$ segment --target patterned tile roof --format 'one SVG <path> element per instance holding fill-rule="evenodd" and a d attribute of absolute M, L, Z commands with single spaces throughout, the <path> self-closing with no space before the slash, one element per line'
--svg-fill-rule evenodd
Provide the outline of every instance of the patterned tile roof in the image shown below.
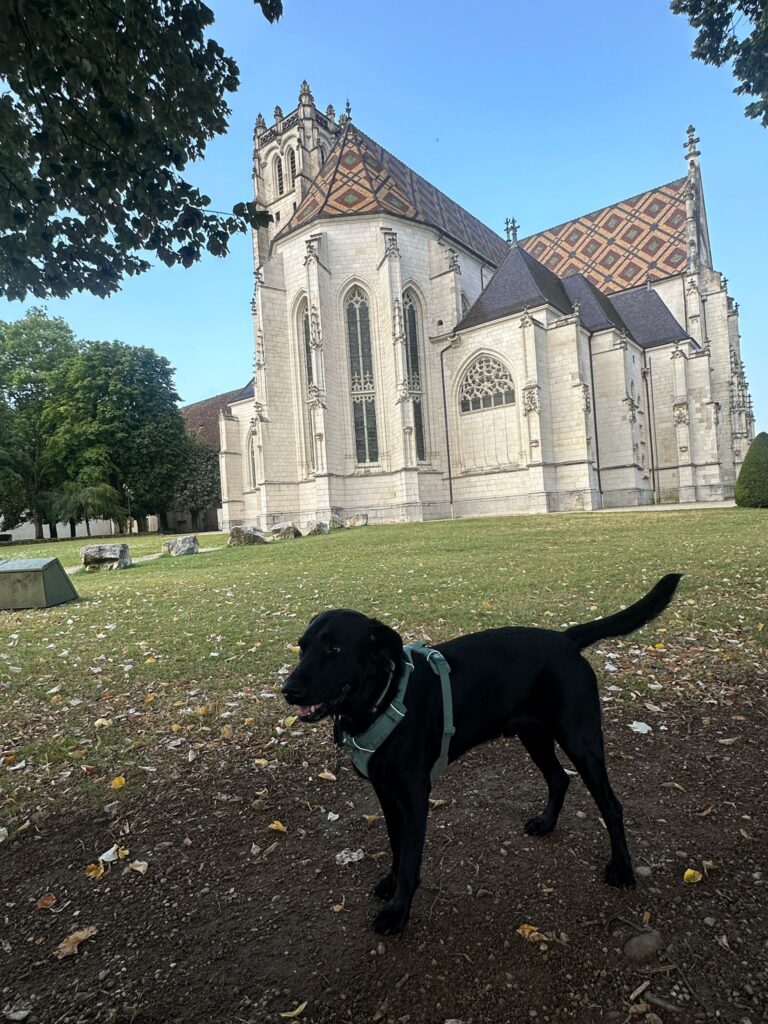
<path fill-rule="evenodd" d="M 348 121 L 319 174 L 312 183 L 307 194 L 289 221 L 275 238 L 280 239 L 292 231 L 321 218 L 380 212 L 430 225 L 497 266 L 505 256 L 506 246 L 503 239 L 358 129 Z"/>
<path fill-rule="evenodd" d="M 685 190 L 688 178 L 685 177 L 523 239 L 519 243 L 546 267 L 561 277 L 580 272 L 604 292 L 613 293 L 646 283 L 647 277 L 658 280 L 684 272 L 687 257 Z"/>

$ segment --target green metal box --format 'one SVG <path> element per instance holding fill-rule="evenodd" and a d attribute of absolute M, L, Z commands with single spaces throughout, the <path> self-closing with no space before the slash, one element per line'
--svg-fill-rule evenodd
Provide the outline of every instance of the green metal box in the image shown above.
<path fill-rule="evenodd" d="M 61 564 L 57 558 L 18 559 L 0 559 L 0 610 L 15 610 L 50 607 L 78 599 L 78 594 Z"/>

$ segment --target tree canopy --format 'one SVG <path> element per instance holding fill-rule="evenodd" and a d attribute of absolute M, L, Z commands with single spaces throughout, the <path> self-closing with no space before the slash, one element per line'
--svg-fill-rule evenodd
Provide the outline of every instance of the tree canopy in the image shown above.
<path fill-rule="evenodd" d="M 205 252 L 226 256 L 230 236 L 269 219 L 252 201 L 237 203 L 228 215 L 211 211 L 211 200 L 181 175 L 188 163 L 202 157 L 209 140 L 226 131 L 230 111 L 224 97 L 239 87 L 239 70 L 235 61 L 206 32 L 213 22 L 213 12 L 200 0 L 113 0 L 86 5 L 79 0 L 20 0 L 0 4 L 0 297 L 66 297 L 78 289 L 105 296 L 118 290 L 123 277 L 147 271 L 152 253 L 165 264 L 190 266 Z M 270 22 L 281 16 L 282 0 L 254 0 Z"/>
<path fill-rule="evenodd" d="M 747 95 L 757 97 L 744 108 L 747 117 L 760 119 L 763 127 L 768 127 L 768 3 L 764 0 L 672 0 L 671 8 L 674 13 L 687 16 L 691 25 L 697 32 L 692 53 L 694 58 L 719 67 L 732 61 L 734 75 L 739 84 L 734 91 L 738 95 Z"/>

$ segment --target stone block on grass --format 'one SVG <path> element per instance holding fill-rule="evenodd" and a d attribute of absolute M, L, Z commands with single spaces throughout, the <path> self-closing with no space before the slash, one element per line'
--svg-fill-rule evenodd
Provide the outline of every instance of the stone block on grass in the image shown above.
<path fill-rule="evenodd" d="M 199 553 L 199 544 L 197 536 L 186 536 L 163 542 L 162 547 L 163 554 L 173 556 L 193 555 Z"/>
<path fill-rule="evenodd" d="M 87 572 L 103 570 L 124 569 L 132 566 L 128 545 L 124 543 L 88 545 L 80 550 L 80 559 Z"/>
<path fill-rule="evenodd" d="M 277 541 L 300 538 L 302 535 L 300 531 L 293 522 L 285 521 L 273 525 L 270 531 L 272 540 Z"/>
<path fill-rule="evenodd" d="M 368 515 L 364 513 L 358 513 L 349 517 L 345 520 L 344 525 L 349 528 L 364 526 L 368 524 Z"/>
<path fill-rule="evenodd" d="M 248 546 L 267 543 L 268 539 L 264 533 L 255 527 L 249 527 L 237 526 L 231 528 L 229 532 L 228 546 Z"/>
<path fill-rule="evenodd" d="M 302 536 L 324 535 L 329 533 L 329 524 L 323 521 L 314 521 L 306 524 L 302 532 Z"/>

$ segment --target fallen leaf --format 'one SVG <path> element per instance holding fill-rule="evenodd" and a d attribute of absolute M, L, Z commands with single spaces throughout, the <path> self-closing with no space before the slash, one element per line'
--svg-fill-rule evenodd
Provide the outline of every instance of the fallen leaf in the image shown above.
<path fill-rule="evenodd" d="M 331 771 L 327 769 L 319 773 L 318 777 L 324 780 L 334 782 L 336 781 L 336 777 Z"/>
<path fill-rule="evenodd" d="M 298 1018 L 308 1005 L 308 1001 L 304 1001 L 295 1008 L 294 1010 L 280 1013 L 280 1018 L 291 1019 Z"/>
<path fill-rule="evenodd" d="M 226 739 L 231 739 L 233 735 L 233 729 L 230 724 L 226 724 L 221 727 L 220 732 L 221 738 Z"/>
<path fill-rule="evenodd" d="M 332 909 L 334 913 L 338 913 L 344 910 L 346 898 L 344 894 L 340 903 L 334 904 L 332 905 Z"/>
<path fill-rule="evenodd" d="M 170 727 L 172 733 L 176 734 L 176 733 L 180 732 L 182 726 L 178 723 L 172 723 Z"/>
<path fill-rule="evenodd" d="M 98 718 L 94 724 L 96 728 L 104 728 L 111 727 L 113 724 L 112 720 L 105 718 Z"/>
<path fill-rule="evenodd" d="M 652 727 L 646 723 L 639 721 L 634 721 L 629 724 L 629 728 L 633 731 L 640 734 L 646 734 L 652 731 Z"/>
<path fill-rule="evenodd" d="M 695 884 L 701 881 L 703 877 L 702 873 L 689 867 L 685 872 L 683 878 L 685 884 Z"/>
<path fill-rule="evenodd" d="M 98 928 L 94 926 L 88 926 L 88 927 L 74 931 L 61 942 L 54 951 L 53 955 L 59 959 L 72 955 L 78 952 L 78 948 L 81 943 L 97 934 Z"/>
<path fill-rule="evenodd" d="M 739 737 L 732 737 L 728 738 L 718 739 L 718 743 L 724 746 L 730 746 L 734 745 L 737 741 Z"/>
<path fill-rule="evenodd" d="M 540 933 L 536 926 L 529 924 L 521 924 L 516 930 L 517 933 L 527 941 L 535 942 L 544 941 L 545 936 Z"/>
<path fill-rule="evenodd" d="M 126 783 L 125 776 L 120 775 L 113 778 L 110 783 L 110 788 L 114 790 L 120 789 L 124 787 Z"/>
<path fill-rule="evenodd" d="M 99 862 L 87 865 L 85 872 L 87 876 L 92 879 L 99 879 L 104 875 L 105 871 L 104 865 L 100 860 Z"/>
<path fill-rule="evenodd" d="M 267 827 L 272 830 L 285 833 L 288 829 L 278 820 L 274 821 Z"/>
<path fill-rule="evenodd" d="M 262 758 L 258 758 L 254 760 L 254 764 L 259 767 L 266 767 L 268 763 L 267 759 Z"/>
<path fill-rule="evenodd" d="M 384 815 L 378 814 L 363 814 L 362 817 L 368 824 L 372 824 L 382 819 Z"/>
<path fill-rule="evenodd" d="M 56 904 L 57 900 L 56 895 L 50 892 L 47 892 L 36 901 L 36 907 L 39 909 L 50 909 Z"/>
<path fill-rule="evenodd" d="M 128 867 L 141 875 L 145 875 L 148 869 L 148 863 L 144 861 L 135 860 L 129 863 Z"/>
<path fill-rule="evenodd" d="M 699 812 L 695 812 L 696 816 L 705 817 L 712 813 L 713 807 L 711 804 Z"/>
<path fill-rule="evenodd" d="M 297 716 L 291 715 L 286 717 L 283 721 L 284 727 L 290 728 L 297 720 Z"/>

